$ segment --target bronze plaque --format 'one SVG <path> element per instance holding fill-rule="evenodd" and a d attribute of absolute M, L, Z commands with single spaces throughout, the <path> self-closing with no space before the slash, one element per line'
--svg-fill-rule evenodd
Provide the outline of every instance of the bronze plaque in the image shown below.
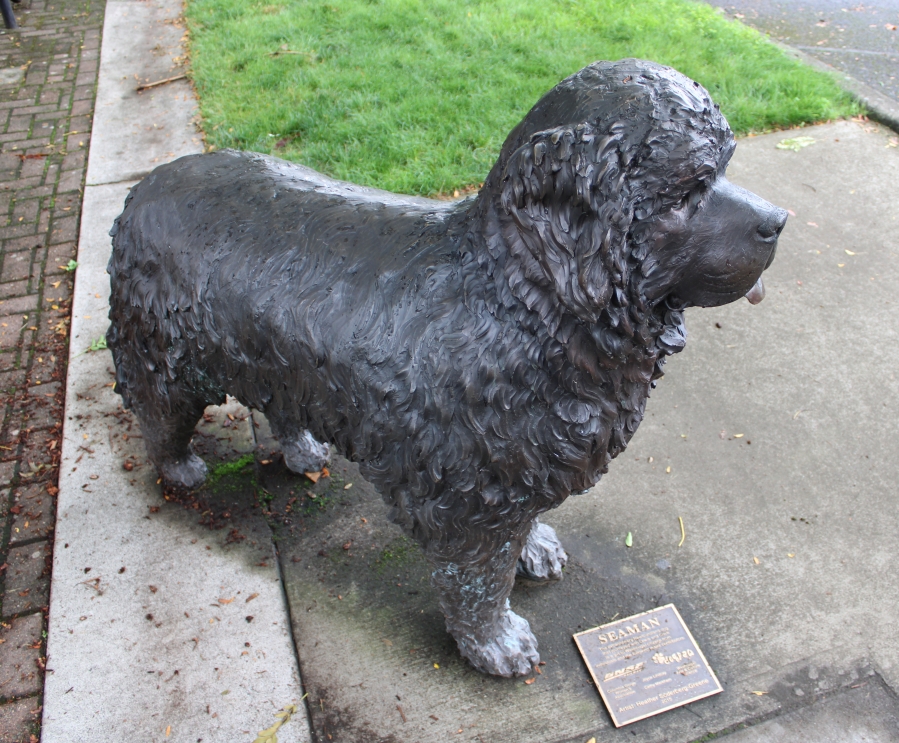
<path fill-rule="evenodd" d="M 722 688 L 674 605 L 670 604 L 576 634 L 574 638 L 616 727 L 622 726 L 721 692 Z"/>

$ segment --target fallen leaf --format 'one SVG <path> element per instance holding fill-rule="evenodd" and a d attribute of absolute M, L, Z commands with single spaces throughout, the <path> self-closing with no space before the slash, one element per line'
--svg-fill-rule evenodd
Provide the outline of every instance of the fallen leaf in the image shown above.
<path fill-rule="evenodd" d="M 171 733 L 171 725 L 168 725 L 165 731 L 165 737 L 169 737 Z"/>
<path fill-rule="evenodd" d="M 742 433 L 738 433 L 740 434 L 734 434 L 734 438 L 741 438 L 745 435 Z"/>
<path fill-rule="evenodd" d="M 790 558 L 794 558 L 795 556 L 795 554 L 793 553 L 787 553 L 787 557 Z"/>
<path fill-rule="evenodd" d="M 348 490 L 352 488 L 353 487 L 353 483 L 348 483 L 344 486 L 344 490 Z"/>
<path fill-rule="evenodd" d="M 317 472 L 306 472 L 304 475 L 314 483 L 318 482 L 322 475 L 321 471 Z"/>
<path fill-rule="evenodd" d="M 667 467 L 666 468 L 666 473 L 670 473 L 671 471 L 671 467 L 669 466 Z"/>
<path fill-rule="evenodd" d="M 749 693 L 756 695 L 756 696 L 760 696 L 768 694 L 768 692 L 762 691 L 753 691 Z"/>
<path fill-rule="evenodd" d="M 626 547 L 632 547 L 633 545 L 633 537 L 631 532 L 628 532 L 625 539 L 625 543 Z"/>
<path fill-rule="evenodd" d="M 434 662 L 433 666 L 435 669 L 439 669 L 440 668 L 439 664 L 435 663 Z"/>
<path fill-rule="evenodd" d="M 852 256 L 856 255 L 856 253 L 847 249 L 846 248 L 844 252 L 848 255 Z"/>
<path fill-rule="evenodd" d="M 220 604 L 225 605 L 232 603 L 234 601 L 234 597 L 232 597 L 227 599 L 223 598 L 219 598 L 218 601 Z"/>
<path fill-rule="evenodd" d="M 253 593 L 246 599 L 245 603 L 248 603 L 258 597 L 260 595 L 257 593 Z"/>
<path fill-rule="evenodd" d="M 808 221 L 810 222 L 807 222 L 808 225 L 814 227 L 818 228 L 818 224 L 814 222 Z"/>
<path fill-rule="evenodd" d="M 782 140 L 775 145 L 777 149 L 794 151 L 797 152 L 801 149 L 815 143 L 814 138 L 807 136 L 799 136 L 801 137 L 790 138 Z"/>
<path fill-rule="evenodd" d="M 536 680 L 536 678 L 528 678 L 530 679 L 526 679 L 524 683 L 527 685 L 533 684 Z"/>
<path fill-rule="evenodd" d="M 280 719 L 271 727 L 258 733 L 257 737 L 252 743 L 277 743 L 277 732 L 283 725 L 290 721 L 291 717 L 297 712 L 297 705 L 288 705 L 279 712 L 275 713 L 275 717 Z"/>
<path fill-rule="evenodd" d="M 758 558 L 754 556 L 753 558 L 754 562 L 756 565 L 760 564 L 760 562 Z"/>

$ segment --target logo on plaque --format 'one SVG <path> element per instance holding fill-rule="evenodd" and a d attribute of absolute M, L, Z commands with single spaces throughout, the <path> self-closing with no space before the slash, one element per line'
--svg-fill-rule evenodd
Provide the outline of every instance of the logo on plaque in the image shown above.
<path fill-rule="evenodd" d="M 575 634 L 574 638 L 616 727 L 622 726 L 721 692 L 722 688 L 673 603 L 655 609 Z"/>

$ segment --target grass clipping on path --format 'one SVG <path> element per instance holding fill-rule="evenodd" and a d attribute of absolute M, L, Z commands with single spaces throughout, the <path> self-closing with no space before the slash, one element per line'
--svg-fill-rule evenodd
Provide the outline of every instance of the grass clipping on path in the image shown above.
<path fill-rule="evenodd" d="M 483 180 L 509 131 L 543 94 L 565 77 L 596 60 L 639 56 L 673 66 L 707 87 L 738 134 L 857 114 L 858 109 L 830 77 L 792 59 L 753 30 L 727 19 L 711 7 L 686 0 L 590 0 L 544 3 L 531 0 L 330 0 L 188 0 L 186 9 L 193 76 L 199 95 L 203 124 L 209 145 L 261 151 L 299 162 L 335 177 L 398 192 L 421 194 L 448 193 Z"/>

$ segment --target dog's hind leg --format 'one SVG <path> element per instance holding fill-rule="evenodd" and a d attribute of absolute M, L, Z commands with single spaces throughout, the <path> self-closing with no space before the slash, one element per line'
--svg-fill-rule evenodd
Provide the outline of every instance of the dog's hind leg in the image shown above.
<path fill-rule="evenodd" d="M 281 438 L 280 442 L 286 465 L 292 471 L 299 474 L 321 471 L 330 461 L 330 447 L 326 444 L 319 443 L 306 429 L 298 437 Z"/>
<path fill-rule="evenodd" d="M 169 385 L 167 400 L 162 404 L 151 396 L 147 399 L 139 399 L 135 396 L 132 406 L 138 419 L 149 459 L 155 465 L 165 484 L 187 489 L 199 487 L 205 480 L 207 469 L 205 463 L 191 450 L 190 443 L 196 425 L 202 416 L 206 406 L 204 402 Z"/>
<path fill-rule="evenodd" d="M 302 429 L 273 415 L 269 420 L 272 431 L 279 441 L 286 465 L 290 470 L 298 474 L 303 474 L 307 472 L 318 472 L 330 462 L 330 447 L 326 444 L 319 443 L 308 430 Z"/>
<path fill-rule="evenodd" d="M 433 568 L 432 583 L 438 592 L 440 606 L 445 616 L 447 629 L 455 639 L 462 655 L 479 671 L 505 677 L 525 675 L 539 662 L 536 640 L 526 620 L 513 612 L 509 606 L 509 596 L 513 587 L 517 563 L 529 525 L 525 524 L 519 535 L 506 529 L 502 535 L 494 529 L 474 529 L 454 538 L 437 540 L 426 546 L 426 553 Z"/>
<path fill-rule="evenodd" d="M 568 558 L 553 528 L 534 520 L 533 524 L 517 564 L 517 575 L 532 580 L 542 582 L 563 579 L 562 569 L 567 562 Z"/>

